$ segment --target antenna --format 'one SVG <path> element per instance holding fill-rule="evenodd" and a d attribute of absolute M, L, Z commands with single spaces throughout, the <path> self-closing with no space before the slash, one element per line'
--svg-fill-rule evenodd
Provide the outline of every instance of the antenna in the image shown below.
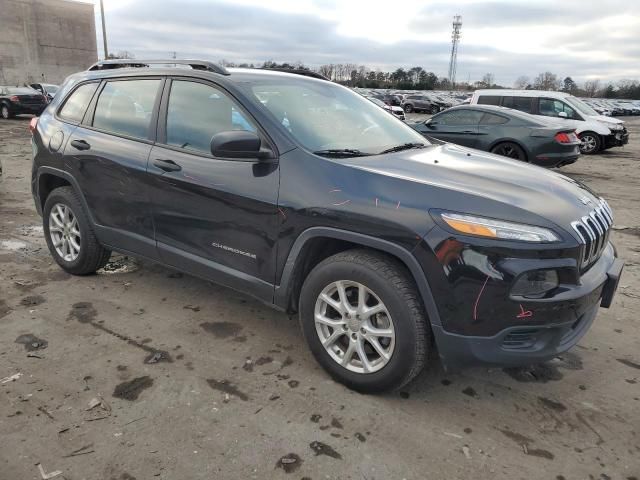
<path fill-rule="evenodd" d="M 460 33 L 462 25 L 461 16 L 456 14 L 453 18 L 452 29 L 452 44 L 448 78 L 452 88 L 454 88 L 455 84 L 456 71 L 457 65 L 457 51 L 461 33 Z"/>

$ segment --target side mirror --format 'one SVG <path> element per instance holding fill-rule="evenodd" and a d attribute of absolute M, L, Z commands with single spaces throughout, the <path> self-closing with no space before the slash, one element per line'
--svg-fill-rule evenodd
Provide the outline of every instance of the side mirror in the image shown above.
<path fill-rule="evenodd" d="M 563 118 L 568 118 L 568 114 L 565 112 L 563 111 L 558 113 L 558 117 Z"/>
<path fill-rule="evenodd" d="M 433 126 L 437 125 L 437 121 L 433 121 L 435 120 L 432 118 L 428 118 L 430 119 L 425 120 L 424 124 L 429 128 L 433 128 Z"/>
<path fill-rule="evenodd" d="M 234 130 L 219 133 L 213 136 L 210 144 L 211 152 L 214 157 L 229 158 L 252 161 L 258 159 L 260 160 L 273 158 L 273 153 L 268 149 L 261 148 L 261 138 L 255 133 L 242 130 Z"/>

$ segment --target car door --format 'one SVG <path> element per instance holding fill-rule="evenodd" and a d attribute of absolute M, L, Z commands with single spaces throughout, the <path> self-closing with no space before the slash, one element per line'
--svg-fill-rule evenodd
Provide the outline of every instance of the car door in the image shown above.
<path fill-rule="evenodd" d="M 152 150 L 148 167 L 152 183 L 153 214 L 159 253 L 165 263 L 188 270 L 195 274 L 232 287 L 251 292 L 267 300 L 272 300 L 276 253 L 274 248 L 281 218 L 277 205 L 279 180 L 278 162 L 274 160 L 266 161 L 213 157 L 210 146 L 213 135 L 231 130 L 246 130 L 260 134 L 263 145 L 269 141 L 252 118 L 227 91 L 217 85 L 203 81 L 171 79 L 165 88 L 158 127 L 158 141 Z"/>
<path fill-rule="evenodd" d="M 425 123 L 427 129 L 423 133 L 444 141 L 473 148 L 476 148 L 478 143 L 479 125 L 483 112 L 464 108 L 449 110 L 434 116 Z"/>
<path fill-rule="evenodd" d="M 159 78 L 137 78 L 111 79 L 103 82 L 94 98 L 84 119 L 72 133 L 65 147 L 65 164 L 80 185 L 94 221 L 96 232 L 101 241 L 128 251 L 153 258 L 157 256 L 156 252 L 147 177 L 147 163 L 155 132 L 155 121 L 163 80 Z"/>

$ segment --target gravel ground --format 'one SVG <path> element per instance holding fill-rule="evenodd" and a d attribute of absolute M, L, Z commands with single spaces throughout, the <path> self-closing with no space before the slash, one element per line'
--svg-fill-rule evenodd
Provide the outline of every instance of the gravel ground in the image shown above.
<path fill-rule="evenodd" d="M 574 350 L 546 364 L 514 371 L 480 368 L 449 375 L 434 364 L 403 392 L 373 396 L 356 394 L 329 380 L 306 349 L 296 320 L 230 290 L 149 263 L 118 256 L 98 275 L 72 278 L 55 266 L 48 253 L 30 194 L 30 145 L 26 119 L 0 121 L 0 154 L 6 173 L 0 188 L 0 480 L 40 479 L 39 462 L 46 473 L 63 471 L 57 478 L 94 480 L 303 478 L 317 479 L 635 479 L 640 478 L 640 334 L 637 311 L 640 306 L 640 162 L 640 118 L 629 119 L 630 145 L 580 160 L 561 171 L 584 182 L 607 198 L 617 215 L 613 240 L 627 265 L 613 308 L 601 311 L 593 327 Z"/>

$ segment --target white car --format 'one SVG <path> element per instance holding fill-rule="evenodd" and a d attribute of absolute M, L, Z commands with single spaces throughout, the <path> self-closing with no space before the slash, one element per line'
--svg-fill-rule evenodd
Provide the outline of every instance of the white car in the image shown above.
<path fill-rule="evenodd" d="M 373 97 L 364 97 L 372 102 L 395 116 L 401 120 L 405 120 L 405 112 L 401 107 L 397 106 L 393 106 L 389 105 L 378 99 Z"/>
<path fill-rule="evenodd" d="M 494 90 L 476 90 L 471 99 L 471 104 L 485 104 L 498 105 L 519 110 L 532 114 L 559 118 L 575 129 L 581 141 L 580 150 L 582 154 L 594 154 L 604 149 L 623 145 L 628 143 L 628 134 L 623 121 L 599 114 L 584 102 L 577 98 L 567 93 L 552 91 L 526 90 Z"/>

